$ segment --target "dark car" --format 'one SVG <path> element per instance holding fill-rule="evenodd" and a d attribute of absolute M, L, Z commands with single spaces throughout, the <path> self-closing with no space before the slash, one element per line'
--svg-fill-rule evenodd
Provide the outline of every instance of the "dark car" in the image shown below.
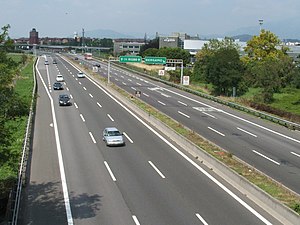
<path fill-rule="evenodd" d="M 78 60 L 78 57 L 73 58 L 76 60 Z"/>
<path fill-rule="evenodd" d="M 53 85 L 53 89 L 56 90 L 63 90 L 64 88 L 63 89 L 63 84 L 59 82 L 55 82 Z"/>
<path fill-rule="evenodd" d="M 57 62 L 54 58 L 53 63 L 53 64 L 57 64 Z"/>
<path fill-rule="evenodd" d="M 97 63 L 97 64 L 92 65 L 95 67 L 101 68 L 101 65 Z"/>
<path fill-rule="evenodd" d="M 59 105 L 62 106 L 67 106 L 71 105 L 70 98 L 68 94 L 63 94 L 59 95 Z"/>

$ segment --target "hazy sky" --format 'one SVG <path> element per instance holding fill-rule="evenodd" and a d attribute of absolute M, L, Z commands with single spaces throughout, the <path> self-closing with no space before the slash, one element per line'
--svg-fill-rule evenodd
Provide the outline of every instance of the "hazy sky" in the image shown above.
<path fill-rule="evenodd" d="M 265 27 L 269 23 L 275 24 L 284 21 L 297 21 L 300 25 L 300 0 L 185 0 L 181 1 L 175 0 L 64 0 L 0 0 L 0 24 L 2 28 L 5 24 L 10 24 L 9 35 L 13 38 L 29 36 L 29 32 L 32 28 L 36 28 L 40 37 L 60 37 L 71 36 L 75 31 L 80 32 L 83 27 L 87 31 L 99 29 L 110 29 L 119 32 L 129 34 L 145 34 L 154 35 L 156 31 L 162 34 L 169 34 L 172 32 L 185 32 L 192 35 L 223 34 L 236 30 L 243 27 L 255 27 L 259 30 L 258 20 L 263 18 Z"/>

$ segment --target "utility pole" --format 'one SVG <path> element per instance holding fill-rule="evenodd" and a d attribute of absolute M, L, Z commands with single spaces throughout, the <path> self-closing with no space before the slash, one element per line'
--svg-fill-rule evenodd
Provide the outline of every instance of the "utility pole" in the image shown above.
<path fill-rule="evenodd" d="M 85 41 L 84 34 L 85 32 L 83 27 L 82 30 L 82 54 L 84 51 Z"/>
<path fill-rule="evenodd" d="M 261 32 L 262 31 L 263 19 L 259 19 L 260 31 Z"/>

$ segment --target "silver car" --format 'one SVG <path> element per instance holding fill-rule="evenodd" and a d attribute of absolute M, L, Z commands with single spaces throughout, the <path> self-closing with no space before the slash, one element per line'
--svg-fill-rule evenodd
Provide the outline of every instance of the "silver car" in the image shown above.
<path fill-rule="evenodd" d="M 123 133 L 119 133 L 121 132 L 116 128 L 114 127 L 108 127 L 103 130 L 103 141 L 105 141 L 106 145 L 109 146 L 124 146 L 125 144 L 124 138 L 123 137 Z"/>

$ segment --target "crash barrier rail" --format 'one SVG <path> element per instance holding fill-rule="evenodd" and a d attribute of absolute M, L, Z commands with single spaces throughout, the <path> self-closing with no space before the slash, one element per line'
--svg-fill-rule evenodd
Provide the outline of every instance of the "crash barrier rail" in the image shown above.
<path fill-rule="evenodd" d="M 270 121 L 279 124 L 288 128 L 292 130 L 296 130 L 300 131 L 300 124 L 289 121 L 269 114 L 252 109 L 232 102 L 226 101 L 216 97 L 203 93 L 200 92 L 181 85 L 177 84 L 161 79 L 157 77 L 151 76 L 145 73 L 140 72 L 122 65 L 115 63 L 111 63 L 116 66 L 131 72 L 137 73 L 142 76 L 146 77 L 153 80 L 158 81 L 165 84 L 176 88 L 196 95 L 227 106 L 236 109 L 253 115 Z"/>
<path fill-rule="evenodd" d="M 26 184 L 26 172 L 28 161 L 28 156 L 31 145 L 34 118 L 35 106 L 35 102 L 37 90 L 37 86 L 35 72 L 35 66 L 37 62 L 37 60 L 36 60 L 33 66 L 33 71 L 34 85 L 32 93 L 32 98 L 29 115 L 28 116 L 26 131 L 22 150 L 22 155 L 21 157 L 19 171 L 16 185 L 15 186 L 11 192 L 9 203 L 8 214 L 8 224 L 13 225 L 17 225 L 19 213 L 21 195 L 23 186 L 24 185 Z"/>

